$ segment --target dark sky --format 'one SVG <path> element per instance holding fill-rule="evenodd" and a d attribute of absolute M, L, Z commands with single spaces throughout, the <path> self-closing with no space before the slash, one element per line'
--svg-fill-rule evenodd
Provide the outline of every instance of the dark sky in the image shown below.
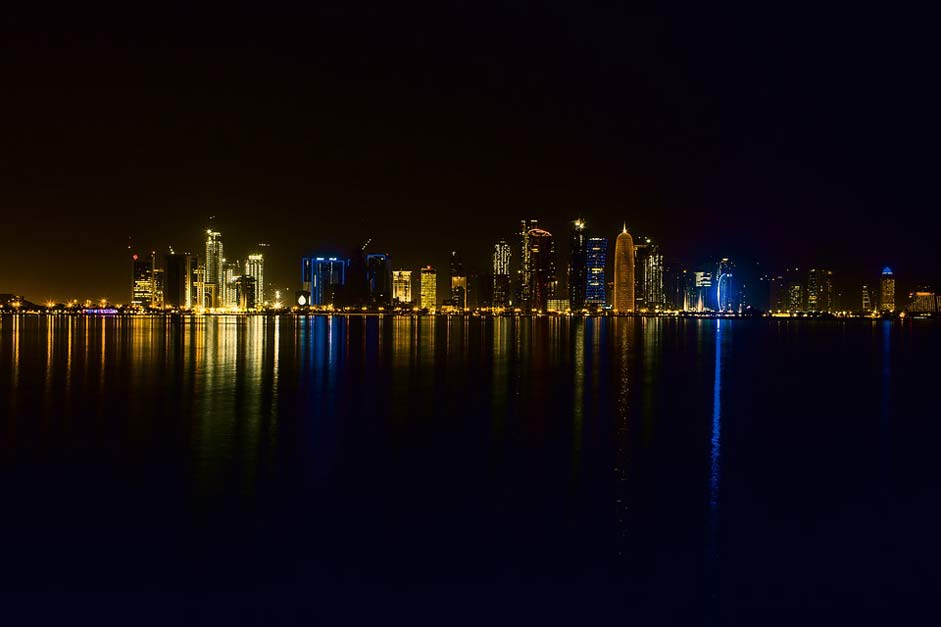
<path fill-rule="evenodd" d="M 0 212 L 0 292 L 17 292 L 33 299 L 104 296 L 124 301 L 128 290 L 127 237 L 144 249 L 198 249 L 209 216 L 214 214 L 229 257 L 242 257 L 253 242 L 269 242 L 269 278 L 296 288 L 298 258 L 305 252 L 350 246 L 374 237 L 374 248 L 392 253 L 396 266 L 444 265 L 449 250 L 459 247 L 471 265 L 484 266 L 495 239 L 514 236 L 520 217 L 537 217 L 560 236 L 568 220 L 583 215 L 595 231 L 614 236 L 625 219 L 633 232 L 660 239 L 667 255 L 692 264 L 727 255 L 773 269 L 790 265 L 827 264 L 852 281 L 874 278 L 885 263 L 894 266 L 903 281 L 941 279 L 937 241 L 939 113 L 935 16 L 884 2 L 876 8 L 792 3 L 723 7 L 707 3 L 630 8 L 580 2 L 527 2 L 490 9 L 475 1 L 404 7 L 396 3 L 230 3 L 196 11 L 174 3 L 126 4 L 93 10 L 81 2 L 66 8 L 40 2 L 5 13 L 0 48 Z"/>

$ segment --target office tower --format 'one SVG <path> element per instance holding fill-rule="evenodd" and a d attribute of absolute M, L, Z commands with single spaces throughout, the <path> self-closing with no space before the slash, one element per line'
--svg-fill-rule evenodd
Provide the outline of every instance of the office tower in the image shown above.
<path fill-rule="evenodd" d="M 204 277 L 205 291 L 211 295 L 208 302 L 208 307 L 218 307 L 223 306 L 223 299 L 225 287 L 223 261 L 224 263 L 223 245 L 220 232 L 208 228 L 205 246 Z"/>
<path fill-rule="evenodd" d="M 163 309 L 164 305 L 165 273 L 163 268 L 159 268 L 155 266 L 153 269 L 153 291 L 152 306 Z"/>
<path fill-rule="evenodd" d="M 590 237 L 587 242 L 586 267 L 586 304 L 597 307 L 604 307 L 606 303 L 606 279 L 605 272 L 607 260 L 608 239 L 600 237 Z"/>
<path fill-rule="evenodd" d="M 164 290 L 163 299 L 166 306 L 177 308 L 190 308 L 192 299 L 192 275 L 193 257 L 188 254 L 176 254 L 172 252 L 164 256 Z"/>
<path fill-rule="evenodd" d="M 223 277 L 222 282 L 216 289 L 219 290 L 221 285 L 221 291 L 216 307 L 225 307 L 238 308 L 239 302 L 236 281 L 242 274 L 242 268 L 240 262 L 233 260 L 229 260 L 222 258 Z"/>
<path fill-rule="evenodd" d="M 635 310 L 656 310 L 664 307 L 664 277 L 663 258 L 658 245 L 648 237 L 644 237 L 640 244 L 634 243 L 635 293 Z"/>
<path fill-rule="evenodd" d="M 530 283 L 532 275 L 529 236 L 530 231 L 538 228 L 538 220 L 532 219 L 528 220 L 521 220 L 521 248 L 518 304 L 527 310 L 532 307 L 532 288 Z"/>
<path fill-rule="evenodd" d="M 367 300 L 370 307 L 389 307 L 392 303 L 393 293 L 391 260 L 389 254 L 373 253 L 366 255 L 366 263 Z"/>
<path fill-rule="evenodd" d="M 818 268 L 812 268 L 808 270 L 806 289 L 807 311 L 830 312 L 833 307 L 832 278 L 832 271 Z"/>
<path fill-rule="evenodd" d="M 537 228 L 532 228 L 527 234 L 527 250 L 529 270 L 527 281 L 530 296 L 528 306 L 524 304 L 529 310 L 546 311 L 550 299 L 555 298 L 557 282 L 555 259 L 555 249 L 553 237 L 550 232 Z"/>
<path fill-rule="evenodd" d="M 243 311 L 254 310 L 258 304 L 256 300 L 257 285 L 254 277 L 249 275 L 241 275 L 234 280 L 235 292 L 236 294 L 235 307 Z"/>
<path fill-rule="evenodd" d="M 154 284 L 153 280 L 154 260 L 153 255 L 144 255 L 132 254 L 132 285 L 131 304 L 140 307 L 149 307 L 153 305 L 154 293 Z"/>
<path fill-rule="evenodd" d="M 494 245 L 493 260 L 493 282 L 492 286 L 493 294 L 491 303 L 493 307 L 506 307 L 510 305 L 510 273 L 511 247 L 505 240 L 501 240 Z"/>
<path fill-rule="evenodd" d="M 614 264 L 613 309 L 619 313 L 633 312 L 635 308 L 635 299 L 634 292 L 635 288 L 634 249 L 633 239 L 627 230 L 625 225 L 622 231 L 618 236 L 616 242 Z"/>
<path fill-rule="evenodd" d="M 727 258 L 722 258 L 717 265 L 715 276 L 716 280 L 716 310 L 726 312 L 734 311 L 736 309 L 737 297 L 734 285 L 734 264 Z"/>
<path fill-rule="evenodd" d="M 412 276 L 413 274 L 411 270 L 394 270 L 392 282 L 393 284 L 393 302 L 395 305 L 404 306 L 412 304 Z"/>
<path fill-rule="evenodd" d="M 570 237 L 570 247 L 568 277 L 569 307 L 573 312 L 584 308 L 586 300 L 587 276 L 588 232 L 584 221 L 579 219 L 571 222 Z"/>
<path fill-rule="evenodd" d="M 914 292 L 909 294 L 909 303 L 907 311 L 911 313 L 938 313 L 938 297 L 931 288 L 925 285 L 919 285 Z"/>
<path fill-rule="evenodd" d="M 875 309 L 873 309 L 869 286 L 863 284 L 861 292 L 862 303 L 862 308 L 863 312 L 871 312 Z"/>
<path fill-rule="evenodd" d="M 694 289 L 691 295 L 690 304 L 690 310 L 700 312 L 713 310 L 715 306 L 713 287 L 713 276 L 711 272 L 707 271 L 694 271 L 693 278 Z"/>
<path fill-rule="evenodd" d="M 449 304 L 455 308 L 464 309 L 467 307 L 467 278 L 461 256 L 457 251 L 452 251 L 449 263 L 450 277 L 450 293 Z"/>
<path fill-rule="evenodd" d="M 432 310 L 436 308 L 437 292 L 436 271 L 431 265 L 421 268 L 420 273 L 420 308 L 425 309 Z"/>
<path fill-rule="evenodd" d="M 786 299 L 786 311 L 794 312 L 805 311 L 806 307 L 806 293 L 805 276 L 798 267 L 786 269 L 784 276 L 787 296 Z"/>
<path fill-rule="evenodd" d="M 468 276 L 468 307 L 472 310 L 483 308 L 489 308 L 493 307 L 494 297 L 494 275 L 491 273 L 483 273 L 471 272 Z"/>
<path fill-rule="evenodd" d="M 882 272 L 880 287 L 880 304 L 881 310 L 885 311 L 894 312 L 896 307 L 895 302 L 895 280 L 893 272 L 889 267 L 885 267 Z"/>
<path fill-rule="evenodd" d="M 265 292 L 264 269 L 264 259 L 263 254 L 258 253 L 249 255 L 245 265 L 244 274 L 254 278 L 255 296 L 255 306 L 260 307 L 266 304 Z"/>
<path fill-rule="evenodd" d="M 302 257 L 302 282 L 303 290 L 310 293 L 310 304 L 322 306 L 334 306 L 340 304 L 343 289 L 346 285 L 348 261 L 336 257 Z"/>

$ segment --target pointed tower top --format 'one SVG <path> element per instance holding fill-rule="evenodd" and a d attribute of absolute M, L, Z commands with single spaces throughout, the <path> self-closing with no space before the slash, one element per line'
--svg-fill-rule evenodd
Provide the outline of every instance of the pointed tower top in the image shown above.
<path fill-rule="evenodd" d="M 623 233 L 627 233 L 626 225 L 626 221 L 624 221 L 623 225 L 623 229 L 622 231 Z"/>

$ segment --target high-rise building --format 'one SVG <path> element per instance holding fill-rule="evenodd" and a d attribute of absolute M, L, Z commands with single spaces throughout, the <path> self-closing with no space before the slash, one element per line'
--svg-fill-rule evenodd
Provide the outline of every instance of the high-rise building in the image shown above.
<path fill-rule="evenodd" d="M 909 295 L 909 304 L 907 311 L 911 313 L 938 313 L 939 297 L 927 286 L 922 285 Z"/>
<path fill-rule="evenodd" d="M 812 268 L 808 270 L 806 289 L 807 310 L 817 312 L 830 312 L 833 308 L 833 294 L 832 271 L 818 268 Z"/>
<path fill-rule="evenodd" d="M 882 272 L 880 287 L 880 304 L 881 310 L 885 311 L 894 312 L 896 308 L 895 299 L 895 280 L 893 272 L 889 267 L 885 267 Z"/>
<path fill-rule="evenodd" d="M 700 312 L 706 311 L 714 309 L 715 304 L 713 298 L 713 276 L 711 272 L 707 271 L 695 271 L 693 274 L 693 288 L 690 300 L 690 310 Z"/>
<path fill-rule="evenodd" d="M 302 262 L 302 290 L 310 293 L 310 304 L 321 306 L 339 305 L 343 289 L 346 285 L 348 261 L 336 257 L 303 257 Z"/>
<path fill-rule="evenodd" d="M 530 297 L 528 309 L 532 310 L 543 311 L 547 310 L 549 300 L 555 298 L 557 287 L 557 280 L 555 258 L 555 248 L 552 234 L 543 229 L 533 228 L 527 235 L 529 273 L 527 279 Z"/>
<path fill-rule="evenodd" d="M 425 309 L 432 310 L 436 308 L 437 296 L 437 290 L 436 271 L 431 265 L 421 268 L 420 273 L 421 282 L 420 283 L 420 308 Z"/>
<path fill-rule="evenodd" d="M 450 276 L 450 293 L 449 304 L 455 308 L 464 309 L 467 307 L 467 277 L 461 256 L 457 251 L 452 251 L 449 264 Z"/>
<path fill-rule="evenodd" d="M 254 298 L 255 306 L 258 307 L 264 306 L 266 302 L 265 293 L 264 268 L 264 257 L 262 253 L 249 254 L 245 265 L 244 274 L 254 278 L 254 287 L 256 292 Z"/>
<path fill-rule="evenodd" d="M 521 229 L 520 233 L 521 241 L 520 274 L 518 285 L 519 296 L 518 297 L 518 304 L 526 309 L 532 308 L 532 288 L 531 283 L 532 273 L 530 249 L 529 234 L 532 230 L 538 229 L 538 220 L 534 219 L 526 220 L 521 220 Z"/>
<path fill-rule="evenodd" d="M 716 310 L 726 312 L 735 311 L 737 302 L 737 296 L 734 285 L 734 264 L 727 258 L 722 258 L 717 265 L 715 276 L 716 280 Z"/>
<path fill-rule="evenodd" d="M 169 307 L 180 308 L 191 308 L 192 276 L 192 268 L 194 261 L 190 254 L 176 254 L 172 252 L 164 256 L 164 304 Z"/>
<path fill-rule="evenodd" d="M 618 236 L 616 242 L 614 262 L 614 275 L 613 308 L 615 312 L 622 313 L 633 312 L 635 308 L 634 246 L 632 237 L 628 232 L 625 225 L 622 231 Z"/>
<path fill-rule="evenodd" d="M 239 300 L 236 281 L 242 274 L 242 268 L 240 263 L 236 260 L 232 260 L 222 259 L 223 277 L 223 281 L 221 284 L 222 293 L 220 299 L 216 306 L 224 307 L 239 308 Z"/>
<path fill-rule="evenodd" d="M 501 240 L 494 246 L 493 261 L 493 285 L 492 306 L 497 307 L 507 307 L 510 303 L 510 273 L 511 247 L 505 240 Z"/>
<path fill-rule="evenodd" d="M 870 290 L 868 285 L 863 285 L 861 291 L 861 303 L 863 312 L 871 312 L 874 310 L 871 297 Z"/>
<path fill-rule="evenodd" d="M 257 286 L 254 277 L 249 275 L 241 275 L 234 280 L 236 295 L 236 303 L 235 307 L 243 311 L 255 309 L 258 304 L 256 300 Z"/>
<path fill-rule="evenodd" d="M 663 276 L 664 292 L 664 306 L 669 309 L 676 311 L 685 309 L 686 299 L 687 272 L 678 261 L 672 261 L 664 264 Z"/>
<path fill-rule="evenodd" d="M 156 267 L 154 263 L 153 274 L 153 291 L 152 306 L 159 308 L 164 308 L 164 303 L 165 277 L 165 273 L 163 268 Z"/>
<path fill-rule="evenodd" d="M 664 307 L 663 259 L 658 245 L 648 237 L 644 237 L 639 243 L 634 242 L 635 296 L 635 310 L 655 310 Z"/>
<path fill-rule="evenodd" d="M 153 305 L 154 295 L 154 284 L 153 280 L 154 260 L 153 255 L 139 255 L 135 253 L 132 256 L 132 285 L 131 304 L 140 307 L 149 307 Z"/>
<path fill-rule="evenodd" d="M 388 307 L 392 302 L 393 293 L 391 260 L 389 254 L 373 253 L 366 256 L 366 271 L 368 298 L 369 305 L 373 307 Z"/>
<path fill-rule="evenodd" d="M 591 306 L 602 307 L 606 305 L 606 278 L 605 274 L 607 258 L 608 239 L 600 237 L 590 237 L 587 243 L 586 266 L 586 304 Z"/>
<path fill-rule="evenodd" d="M 585 308 L 587 283 L 588 233 L 584 220 L 578 219 L 571 223 L 568 277 L 569 308 L 574 312 Z"/>
<path fill-rule="evenodd" d="M 393 284 L 393 302 L 397 305 L 404 306 L 412 304 L 412 270 L 394 270 L 392 282 Z"/>
<path fill-rule="evenodd" d="M 784 312 L 788 310 L 788 298 L 787 283 L 783 275 L 777 275 L 770 278 L 769 296 L 770 306 L 771 310 L 775 312 Z"/>
<path fill-rule="evenodd" d="M 225 280 L 223 264 L 224 262 L 223 245 L 220 232 L 207 229 L 207 237 L 205 245 L 204 276 L 205 291 L 211 294 L 208 306 L 213 307 L 223 306 L 223 298 L 225 294 Z"/>

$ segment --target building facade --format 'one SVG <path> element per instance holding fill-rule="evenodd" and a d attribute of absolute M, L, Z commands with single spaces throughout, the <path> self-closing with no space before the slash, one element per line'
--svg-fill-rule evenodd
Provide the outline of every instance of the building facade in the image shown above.
<path fill-rule="evenodd" d="M 437 278 L 435 269 L 431 265 L 421 268 L 420 273 L 420 308 L 429 310 L 430 311 L 436 309 L 437 299 Z"/>
<path fill-rule="evenodd" d="M 207 228 L 207 238 L 205 244 L 204 273 L 203 280 L 205 287 L 205 293 L 209 295 L 207 306 L 212 307 L 219 307 L 223 305 L 223 301 L 225 286 L 224 265 L 224 251 L 221 233 Z"/>
<path fill-rule="evenodd" d="M 249 255 L 245 263 L 244 274 L 254 279 L 255 297 L 255 307 L 261 307 L 266 305 L 264 271 L 264 256 L 259 253 Z"/>
<path fill-rule="evenodd" d="M 607 238 L 597 237 L 590 237 L 587 242 L 586 265 L 586 305 L 598 307 L 604 307 L 606 303 L 606 270 L 608 242 Z"/>
<path fill-rule="evenodd" d="M 393 289 L 393 304 L 400 306 L 409 306 L 413 303 L 412 296 L 412 278 L 413 274 L 411 270 L 394 270 L 392 279 Z"/>
<path fill-rule="evenodd" d="M 635 311 L 635 287 L 634 248 L 633 239 L 627 230 L 626 225 L 616 239 L 614 262 L 613 310 L 618 313 L 627 313 Z"/>
<path fill-rule="evenodd" d="M 511 303 L 511 283 L 510 279 L 511 247 L 505 240 L 501 240 L 494 246 L 493 259 L 493 282 L 492 307 L 508 307 Z"/>
<path fill-rule="evenodd" d="M 570 237 L 570 247 L 568 273 L 568 286 L 569 306 L 570 310 L 575 311 L 583 309 L 586 303 L 588 248 L 588 232 L 584 220 L 579 219 L 571 222 Z"/>
<path fill-rule="evenodd" d="M 881 310 L 892 312 L 896 311 L 895 292 L 895 279 L 893 271 L 889 267 L 885 267 L 882 272 L 880 284 L 880 304 Z"/>

